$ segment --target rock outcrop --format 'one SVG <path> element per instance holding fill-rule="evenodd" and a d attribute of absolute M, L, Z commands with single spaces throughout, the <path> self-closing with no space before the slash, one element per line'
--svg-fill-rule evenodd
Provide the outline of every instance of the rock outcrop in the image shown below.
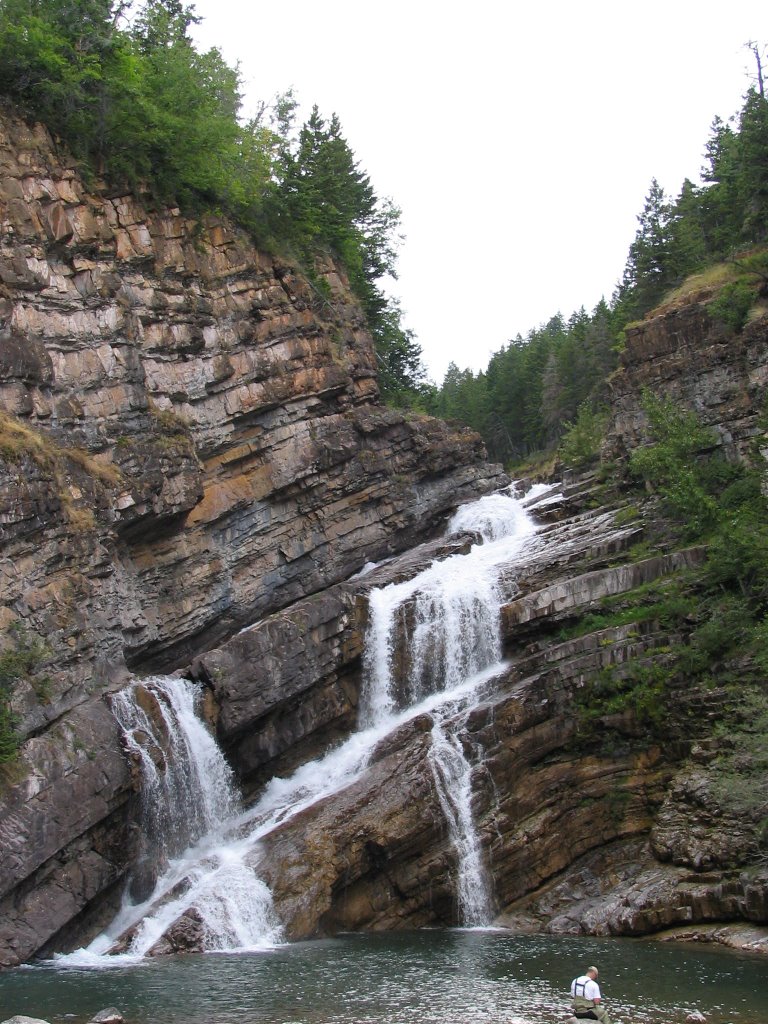
<path fill-rule="evenodd" d="M 191 220 L 178 209 L 156 209 L 98 186 L 88 189 L 44 129 L 4 116 L 0 121 L 0 628 L 4 651 L 35 651 L 14 681 L 13 707 L 24 742 L 19 759 L 0 789 L 0 964 L 18 962 L 48 944 L 61 947 L 92 933 L 111 911 L 134 852 L 134 788 L 104 697 L 135 673 L 177 669 L 259 619 L 334 586 L 371 562 L 393 555 L 436 534 L 455 503 L 506 483 L 500 467 L 487 465 L 479 436 L 427 418 L 389 410 L 379 403 L 373 344 L 343 273 L 330 259 L 318 265 L 319 291 L 289 262 L 256 249 L 249 239 L 216 217 Z M 266 737 L 249 737 L 255 748 L 270 744 Z"/>
<path fill-rule="evenodd" d="M 642 407 L 643 391 L 667 399 L 679 407 L 694 411 L 702 423 L 711 428 L 727 456 L 733 458 L 744 457 L 753 440 L 764 433 L 760 425 L 765 390 L 768 385 L 768 335 L 765 312 L 751 321 L 738 333 L 713 319 L 707 307 L 714 295 L 710 290 L 691 295 L 685 302 L 667 309 L 661 308 L 642 322 L 627 327 L 625 348 L 620 357 L 620 369 L 611 379 L 611 423 L 607 447 L 615 456 L 627 453 L 647 439 L 647 418 Z"/>

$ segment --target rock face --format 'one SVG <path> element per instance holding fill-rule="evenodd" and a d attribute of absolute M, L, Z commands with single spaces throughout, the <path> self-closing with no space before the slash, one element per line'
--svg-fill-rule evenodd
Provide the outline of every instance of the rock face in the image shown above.
<path fill-rule="evenodd" d="M 0 964 L 18 962 L 44 947 L 63 948 L 94 932 L 110 914 L 135 848 L 133 825 L 135 788 L 104 698 L 136 672 L 176 669 L 256 620 L 334 586 L 364 566 L 434 536 L 456 502 L 507 483 L 499 467 L 487 465 L 478 435 L 427 418 L 388 410 L 379 403 L 372 341 L 342 272 L 329 260 L 317 268 L 327 287 L 321 294 L 289 263 L 260 251 L 233 228 L 213 218 L 192 222 L 177 209 L 150 210 L 132 197 L 87 188 L 44 131 L 4 115 L 0 124 L 0 648 L 37 650 L 35 662 L 15 680 L 13 702 L 24 744 L 19 763 L 0 788 Z M 269 737 L 250 737 L 252 747 L 269 746 Z"/>
<path fill-rule="evenodd" d="M 661 310 L 644 321 L 626 329 L 626 345 L 620 360 L 620 371 L 611 379 L 612 401 L 612 422 L 608 444 L 615 455 L 628 452 L 646 439 L 647 419 L 642 409 L 642 395 L 644 390 L 695 412 L 702 423 L 713 428 L 726 454 L 732 457 L 743 456 L 752 440 L 762 433 L 759 423 L 765 389 L 768 384 L 768 333 L 765 314 L 755 319 L 737 334 L 713 320 L 706 308 L 713 294 L 702 291 L 677 308 Z"/>
<path fill-rule="evenodd" d="M 454 723 L 471 766 L 472 814 L 498 922 L 516 930 L 543 930 L 561 934 L 643 935 L 700 923 L 696 936 L 768 949 L 768 932 L 754 928 L 767 920 L 768 873 L 749 852 L 755 826 L 730 815 L 707 787 L 707 756 L 691 739 L 720 710 L 721 692 L 673 691 L 666 699 L 666 723 L 646 721 L 632 705 L 616 711 L 596 734 L 585 730 L 582 714 L 584 682 L 608 671 L 659 665 L 680 638 L 660 621 L 626 623 L 562 640 L 559 630 L 602 608 L 605 597 L 619 598 L 655 584 L 662 588 L 701 563 L 706 552 L 699 547 L 629 562 L 627 552 L 643 531 L 637 526 L 617 527 L 612 513 L 585 512 L 577 495 L 565 500 L 533 546 L 504 571 L 503 628 L 509 663 L 473 710 L 457 713 Z M 359 928 L 386 929 L 460 923 L 457 893 L 458 854 L 440 800 L 430 756 L 435 741 L 432 715 L 421 713 L 381 741 L 362 777 L 281 823 L 261 840 L 251 862 L 270 888 L 288 938 L 297 939 Z M 289 768 L 286 751 L 306 747 L 301 725 L 324 709 L 337 736 L 349 731 L 359 694 L 360 606 L 366 589 L 402 578 L 420 567 L 418 558 L 380 566 L 371 580 L 349 581 L 322 598 L 299 601 L 287 618 L 280 612 L 199 659 L 194 671 L 211 682 L 219 707 L 219 732 L 247 782 Z M 154 952 L 186 948 L 203 938 L 193 910 L 178 921 Z M 328 637 L 320 658 L 314 645 L 290 642 L 300 621 Z M 277 667 L 269 662 L 270 637 L 276 650 L 291 649 L 290 676 L 276 677 Z M 706 922 L 742 921 L 741 928 L 706 931 Z M 299 709 L 285 715 L 285 705 L 294 702 L 298 678 L 302 679 Z M 284 717 L 296 725 L 293 735 L 279 725 Z"/>
<path fill-rule="evenodd" d="M 135 674 L 176 671 L 202 684 L 207 715 L 249 801 L 270 780 L 312 759 L 355 729 L 364 681 L 363 644 L 371 588 L 410 578 L 431 560 L 467 547 L 472 537 L 443 538 L 442 527 L 455 505 L 509 483 L 499 467 L 487 465 L 479 437 L 436 421 L 383 408 L 378 398 L 372 342 L 341 270 L 329 260 L 316 269 L 327 285 L 320 294 L 290 263 L 260 251 L 230 226 L 211 217 L 200 222 L 83 184 L 41 129 L 4 117 L 0 130 L 0 655 L 18 655 L 12 699 L 23 741 L 18 762 L 0 780 L 0 966 L 81 945 L 110 919 L 139 853 L 139 773 L 124 753 L 108 699 Z M 453 722 L 471 769 L 471 810 L 498 920 L 518 929 L 641 935 L 669 928 L 718 937 L 722 921 L 741 922 L 728 933 L 734 944 L 767 919 L 768 878 L 754 847 L 754 829 L 713 800 L 707 737 L 723 705 L 719 688 L 666 693 L 662 722 L 652 704 L 616 702 L 590 732 L 589 682 L 647 671 L 648 695 L 681 636 L 659 616 L 563 632 L 621 595 L 668 584 L 703 561 L 702 549 L 631 553 L 643 534 L 643 519 L 601 505 L 597 482 L 585 480 L 537 509 L 544 528 L 525 554 L 501 571 L 503 643 L 507 664 L 476 707 Z M 290 938 L 354 929 L 457 923 L 457 857 L 430 765 L 434 720 L 418 714 L 381 742 L 355 783 L 283 821 L 253 853 Z M 765 317 L 730 339 L 709 319 L 703 299 L 629 330 L 622 370 L 613 380 L 614 421 L 607 445 L 619 454 L 644 441 L 643 386 L 700 412 L 735 458 L 759 435 L 758 408 L 767 377 Z M 204 920 L 193 910 L 171 927 L 154 952 L 196 949 L 204 940 Z M 137 891 L 153 880 L 133 872 Z"/>

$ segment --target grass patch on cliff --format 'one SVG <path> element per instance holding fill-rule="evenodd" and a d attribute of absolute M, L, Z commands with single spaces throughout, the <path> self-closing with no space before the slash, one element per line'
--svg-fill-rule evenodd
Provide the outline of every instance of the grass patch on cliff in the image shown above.
<path fill-rule="evenodd" d="M 34 430 L 3 411 L 0 411 L 0 456 L 10 462 L 17 462 L 26 457 L 32 458 L 36 463 L 47 468 L 54 459 L 55 446 L 50 438 Z"/>
<path fill-rule="evenodd" d="M 673 628 L 691 615 L 693 600 L 690 589 L 696 577 L 690 573 L 679 573 L 674 577 L 652 581 L 625 593 L 604 598 L 601 602 L 602 610 L 589 613 L 560 631 L 557 638 L 564 642 L 602 630 L 655 621 L 663 628 Z"/>
<path fill-rule="evenodd" d="M 109 489 L 122 483 L 122 475 L 114 465 L 100 461 L 82 449 L 62 447 L 44 432 L 35 429 L 4 412 L 0 411 L 0 457 L 12 464 L 19 464 L 28 459 L 37 465 L 51 480 L 67 522 L 76 531 L 90 530 L 96 524 L 93 509 L 72 481 L 74 475 L 79 474 Z"/>
<path fill-rule="evenodd" d="M 683 307 L 700 298 L 708 298 L 725 286 L 735 281 L 739 275 L 738 268 L 732 262 L 724 262 L 715 264 L 697 273 L 691 275 L 678 287 L 668 293 L 663 302 L 650 312 L 648 316 L 660 315 Z"/>
<path fill-rule="evenodd" d="M 760 294 L 768 284 L 768 251 L 759 248 L 738 254 L 726 261 L 718 263 L 690 276 L 677 288 L 668 294 L 662 303 L 647 315 L 656 316 L 679 309 L 696 301 L 706 301 L 708 312 L 713 319 L 736 332 L 741 330 L 750 317 L 751 311 L 758 305 Z"/>
<path fill-rule="evenodd" d="M 5 412 L 0 410 L 0 456 L 12 463 L 17 463 L 28 457 L 45 471 L 55 473 L 62 470 L 67 461 L 77 465 L 88 475 L 104 484 L 115 485 L 121 481 L 121 474 L 113 465 L 101 462 L 82 449 L 61 447 L 50 436 L 27 425 Z"/>
<path fill-rule="evenodd" d="M 189 436 L 190 428 L 190 422 L 173 409 L 161 408 L 151 401 L 149 402 L 149 413 L 158 428 L 158 432 L 170 435 L 178 435 Z"/>

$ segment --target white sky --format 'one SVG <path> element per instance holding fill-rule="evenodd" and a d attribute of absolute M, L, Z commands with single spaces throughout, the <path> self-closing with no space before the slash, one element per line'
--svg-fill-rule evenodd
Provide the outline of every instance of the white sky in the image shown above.
<path fill-rule="evenodd" d="M 713 116 L 728 118 L 738 111 L 755 64 L 745 42 L 768 43 L 766 0 L 611 0 L 385 0 L 193 0 L 203 22 L 193 33 L 200 47 L 218 46 L 229 64 L 239 61 L 245 89 L 245 112 L 292 87 L 302 105 L 301 120 L 315 102 L 323 114 L 338 113 L 345 136 L 378 195 L 391 197 L 402 210 L 403 242 L 393 292 L 401 298 L 405 325 L 415 332 L 431 377 L 439 384 L 450 361 L 477 371 L 486 367 L 490 355 L 518 333 L 525 334 L 560 310 L 566 317 L 583 305 L 590 311 L 603 295 L 609 300 L 620 277 L 652 176 L 675 196 L 686 176 L 697 181 Z"/>

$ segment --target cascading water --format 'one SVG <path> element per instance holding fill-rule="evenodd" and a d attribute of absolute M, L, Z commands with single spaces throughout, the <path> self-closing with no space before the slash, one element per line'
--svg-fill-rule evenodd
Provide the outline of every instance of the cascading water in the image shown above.
<path fill-rule="evenodd" d="M 429 757 L 439 799 L 458 858 L 457 883 L 457 898 L 462 924 L 467 927 L 483 927 L 489 924 L 493 915 L 493 903 L 479 840 L 472 815 L 472 765 L 465 755 L 460 736 L 449 731 L 444 721 L 436 720 L 432 732 L 432 742 Z"/>
<path fill-rule="evenodd" d="M 458 857 L 457 892 L 462 923 L 472 927 L 489 923 L 493 905 L 472 816 L 472 766 L 465 756 L 459 734 L 483 684 L 499 672 L 501 651 L 499 632 L 499 567 L 511 561 L 536 529 L 520 501 L 502 492 L 460 508 L 449 524 L 448 535 L 471 533 L 481 540 L 466 554 L 440 560 L 412 580 L 371 591 L 359 731 L 322 758 L 298 769 L 290 779 L 274 778 L 256 804 L 246 812 L 240 811 L 229 770 L 212 738 L 195 714 L 196 690 L 191 683 L 172 677 L 157 677 L 132 687 L 114 700 L 115 713 L 125 733 L 127 745 L 143 768 L 147 828 L 160 835 L 155 854 L 168 865 L 147 899 L 136 905 L 129 898 L 112 926 L 87 949 L 59 960 L 79 964 L 99 962 L 126 930 L 131 937 L 125 957 L 142 958 L 180 916 L 191 913 L 202 926 L 207 950 L 229 950 L 269 946 L 282 940 L 269 889 L 251 868 L 260 838 L 308 806 L 343 789 L 359 778 L 378 742 L 407 718 L 426 709 L 434 717 L 430 761 L 438 795 Z"/>
<path fill-rule="evenodd" d="M 280 925 L 273 909 L 269 890 L 244 863 L 244 853 L 228 840 L 228 830 L 241 810 L 231 771 L 217 745 L 196 712 L 200 691 L 189 681 L 175 677 L 153 677 L 135 684 L 112 698 L 112 710 L 122 728 L 128 753 L 140 764 L 142 773 L 142 833 L 149 848 L 143 852 L 165 870 L 145 900 L 135 904 L 129 895 L 113 924 L 85 950 L 60 959 L 77 964 L 96 963 L 126 931 L 132 936 L 121 956 L 128 959 L 143 958 L 180 914 L 193 905 L 203 930 L 207 949 L 250 948 L 272 945 L 281 939 Z"/>
<path fill-rule="evenodd" d="M 457 855 L 457 899 L 461 924 L 470 927 L 487 926 L 493 915 L 493 903 L 472 814 L 472 766 L 465 755 L 459 732 L 465 715 L 473 703 L 476 691 L 501 660 L 499 565 L 510 560 L 536 528 L 520 503 L 505 494 L 494 494 L 460 508 L 449 523 L 448 536 L 470 533 L 480 538 L 467 555 L 456 555 L 435 563 L 413 579 L 371 593 L 361 720 L 372 727 L 386 720 L 394 711 L 413 706 L 435 692 L 448 695 L 464 688 L 459 698 L 445 700 L 433 713 L 432 744 L 429 757 L 438 796 Z"/>
<path fill-rule="evenodd" d="M 143 788 L 142 798 L 143 834 L 151 843 L 154 857 L 163 861 L 175 856 L 207 834 L 213 833 L 220 823 L 237 811 L 238 800 L 230 769 L 216 744 L 196 714 L 197 691 L 189 681 L 172 677 L 168 679 L 149 679 L 115 695 L 112 700 L 112 711 L 123 731 L 124 740 L 129 752 L 141 765 Z"/>
<path fill-rule="evenodd" d="M 520 502 L 506 494 L 493 494 L 463 507 L 452 517 L 447 530 L 448 537 L 470 532 L 481 539 L 467 555 L 455 555 L 437 562 L 412 579 L 375 590 L 369 595 L 369 626 L 366 640 L 361 725 L 374 726 L 384 721 L 394 712 L 415 704 L 434 693 L 452 691 L 463 682 L 500 660 L 499 611 L 500 603 L 496 567 L 502 560 L 508 561 L 536 529 Z"/>

